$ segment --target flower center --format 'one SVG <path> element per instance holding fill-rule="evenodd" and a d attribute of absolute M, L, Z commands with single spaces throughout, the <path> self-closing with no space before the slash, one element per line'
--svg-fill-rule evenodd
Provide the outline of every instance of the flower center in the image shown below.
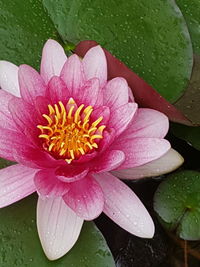
<path fill-rule="evenodd" d="M 42 131 L 38 138 L 43 138 L 43 148 L 51 153 L 57 158 L 65 159 L 66 162 L 70 164 L 72 160 L 77 159 L 82 155 L 84 155 L 93 150 L 98 148 L 99 139 L 102 139 L 103 137 L 102 133 L 106 126 L 102 125 L 98 126 L 103 119 L 102 115 L 96 121 L 91 122 L 91 115 L 93 111 L 93 107 L 88 105 L 85 109 L 83 104 L 78 107 L 76 103 L 73 98 L 70 98 L 66 106 L 66 108 L 61 101 L 53 106 L 49 104 L 48 107 L 49 111 L 49 115 L 43 114 L 43 116 L 47 121 L 46 125 L 40 125 L 36 126 Z"/>

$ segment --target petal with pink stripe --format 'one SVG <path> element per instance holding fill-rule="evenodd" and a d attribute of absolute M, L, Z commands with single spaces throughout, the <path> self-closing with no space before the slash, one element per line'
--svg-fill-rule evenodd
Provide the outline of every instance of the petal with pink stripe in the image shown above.
<path fill-rule="evenodd" d="M 73 247 L 76 242 L 78 238 L 83 224 L 83 220 L 74 213 L 65 203 L 60 197 L 56 198 L 47 198 L 43 199 L 39 197 L 37 207 L 37 226 L 40 240 L 44 251 L 47 257 L 51 260 L 56 260 L 64 255 Z"/>
<path fill-rule="evenodd" d="M 118 179 L 112 175 L 108 173 L 104 173 L 102 174 L 95 174 L 94 176 L 102 188 L 105 200 L 103 212 L 111 219 L 121 227 L 127 231 L 139 237 L 148 238 L 152 238 L 154 234 L 154 224 L 148 212 L 142 203 L 132 190 L 126 185 Z"/>
<path fill-rule="evenodd" d="M 91 220 L 99 216 L 103 209 L 104 201 L 103 194 L 101 188 L 97 182 L 92 177 L 88 175 L 87 177 L 76 182 L 71 183 L 70 186 L 69 190 L 63 197 L 63 199 L 70 208 L 80 217 L 86 220 Z"/>
<path fill-rule="evenodd" d="M 40 72 L 46 84 L 47 84 L 52 77 L 56 75 L 57 76 L 59 76 L 63 66 L 67 59 L 67 57 L 62 46 L 57 42 L 53 40 L 49 39 L 45 44 L 43 48 L 41 63 Z"/>
<path fill-rule="evenodd" d="M 84 72 L 86 76 L 87 81 L 88 80 L 95 77 L 99 79 L 100 83 L 100 85 L 102 88 L 105 84 L 107 80 L 107 63 L 105 55 L 103 50 L 100 46 L 96 46 L 92 48 L 86 53 L 86 54 L 83 59 L 83 62 Z"/>
<path fill-rule="evenodd" d="M 9 205 L 22 199 L 36 191 L 36 189 L 33 181 L 35 174 L 37 171 L 36 169 L 32 169 L 19 164 L 17 164 L 0 170 L 0 206 L 1 208 Z"/>

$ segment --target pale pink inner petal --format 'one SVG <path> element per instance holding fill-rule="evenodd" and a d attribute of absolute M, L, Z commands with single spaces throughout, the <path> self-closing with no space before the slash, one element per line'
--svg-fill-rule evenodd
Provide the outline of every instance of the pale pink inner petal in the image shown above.
<path fill-rule="evenodd" d="M 7 61 L 0 61 L 0 88 L 6 91 L 15 96 L 19 97 L 20 95 L 19 85 L 18 80 L 18 67 L 15 65 Z"/>
<path fill-rule="evenodd" d="M 46 88 L 44 81 L 37 71 L 35 70 L 31 67 L 27 65 L 21 65 L 19 68 L 19 73 L 18 71 L 19 78 L 19 82 L 21 95 L 24 100 L 31 104 L 34 104 L 34 101 L 35 97 L 40 96 L 45 96 Z"/>
<path fill-rule="evenodd" d="M 100 89 L 99 79 L 95 78 L 91 78 L 93 79 L 88 80 L 80 90 L 79 94 L 76 95 L 78 96 L 74 96 L 79 102 L 81 105 L 83 102 L 85 106 L 90 106 L 88 105 L 94 106 L 96 103 L 99 97 L 101 97 L 100 94 L 101 90 Z"/>
<path fill-rule="evenodd" d="M 137 110 L 137 104 L 135 103 L 128 103 L 111 112 L 109 123 L 109 127 L 114 128 L 115 130 L 115 134 L 116 136 L 121 134 L 128 126 L 133 118 Z"/>
<path fill-rule="evenodd" d="M 33 193 L 36 189 L 33 180 L 34 176 L 37 171 L 36 169 L 33 169 L 17 164 L 0 170 L 0 206 L 1 208 L 9 205 Z"/>
<path fill-rule="evenodd" d="M 107 80 L 107 63 L 105 55 L 103 50 L 100 46 L 96 46 L 96 47 L 91 48 L 86 54 L 83 59 L 83 64 L 84 70 L 86 77 L 87 80 L 95 77 L 99 79 L 100 81 L 100 85 L 101 87 L 104 86 Z"/>
<path fill-rule="evenodd" d="M 167 117 L 162 113 L 158 111 L 152 109 L 144 108 L 139 108 L 137 112 L 137 113 L 132 121 L 129 126 L 123 134 L 123 138 L 125 139 L 129 137 L 135 138 L 137 137 L 142 138 L 140 137 L 145 137 L 149 138 L 150 137 L 163 138 L 167 134 L 169 127 L 169 121 Z"/>
<path fill-rule="evenodd" d="M 157 159 L 164 155 L 170 148 L 170 144 L 167 140 L 163 139 L 153 138 L 135 138 L 131 139 L 125 139 L 121 140 L 119 139 L 112 145 L 114 149 L 118 149 L 123 151 L 125 155 L 125 161 L 117 168 L 120 169 L 125 169 L 143 165 L 147 163 Z"/>
<path fill-rule="evenodd" d="M 47 84 L 52 77 L 56 75 L 57 76 L 59 76 L 63 66 L 67 59 L 67 57 L 65 54 L 63 47 L 57 42 L 53 40 L 49 39 L 45 44 L 43 48 L 41 64 L 40 72 L 46 84 Z"/>
<path fill-rule="evenodd" d="M 171 149 L 161 157 L 148 163 L 141 166 L 128 169 L 125 169 L 111 172 L 114 173 L 112 174 L 122 179 L 130 179 L 130 180 L 134 179 L 138 179 L 146 177 L 158 176 L 164 174 L 171 172 L 178 168 L 183 164 L 184 160 L 182 156 L 176 151 L 173 149 Z"/>
<path fill-rule="evenodd" d="M 70 186 L 69 190 L 63 197 L 63 199 L 70 208 L 80 217 L 86 220 L 92 220 L 97 217 L 99 216 L 103 209 L 104 201 L 103 194 L 101 188 L 97 182 L 90 176 L 87 176 L 87 177 L 76 182 L 71 183 Z"/>
<path fill-rule="evenodd" d="M 154 234 L 154 224 L 148 212 L 142 203 L 139 199 L 130 188 L 118 179 L 112 175 L 108 173 L 104 173 L 100 174 L 95 174 L 94 176 L 101 186 L 103 191 L 105 200 L 103 212 L 122 228 L 134 235 L 145 238 L 152 238 Z"/>
<path fill-rule="evenodd" d="M 103 95 L 104 101 L 104 105 L 107 106 L 112 109 L 115 109 L 123 105 L 128 103 L 129 98 L 128 91 L 128 85 L 125 79 L 121 78 L 114 78 L 107 83 L 104 89 L 104 97 Z"/>
<path fill-rule="evenodd" d="M 83 220 L 74 213 L 65 203 L 60 197 L 56 198 L 47 198 L 43 199 L 39 197 L 38 201 L 37 210 L 37 225 L 39 237 L 44 251 L 47 257 L 51 260 L 56 260 L 64 255 L 73 247 L 76 242 L 78 238 L 83 224 Z"/>
<path fill-rule="evenodd" d="M 75 54 L 68 58 L 67 62 L 65 63 L 61 72 L 61 77 L 65 83 L 72 97 L 76 97 L 77 94 L 80 94 L 80 89 L 84 84 L 85 80 L 82 63 L 78 56 Z"/>

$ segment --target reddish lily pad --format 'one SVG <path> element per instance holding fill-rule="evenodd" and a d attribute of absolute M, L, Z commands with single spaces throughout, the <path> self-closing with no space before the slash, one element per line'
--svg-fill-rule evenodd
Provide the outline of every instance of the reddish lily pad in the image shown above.
<path fill-rule="evenodd" d="M 182 12 L 185 19 L 191 36 L 193 47 L 195 53 L 200 54 L 200 1 L 198 0 L 194 0 L 190 1 L 186 0 L 176 0 L 177 5 L 178 5 Z"/>
<path fill-rule="evenodd" d="M 141 77 L 150 84 L 164 97 L 171 102 L 176 101 L 183 93 L 191 74 L 192 64 L 192 47 L 190 38 L 185 21 L 175 1 L 169 0 L 162 1 L 158 0 L 139 0 L 123 1 L 119 0 L 115 1 L 97 0 L 93 1 L 83 0 L 43 0 L 43 3 L 64 41 L 69 41 L 76 44 L 80 41 L 90 39 L 98 42 L 125 63 Z"/>
<path fill-rule="evenodd" d="M 177 109 L 171 104 L 167 101 L 156 91 L 135 73 L 130 69 L 126 65 L 116 58 L 109 52 L 105 48 L 104 51 L 107 57 L 108 67 L 108 78 L 110 79 L 118 76 L 120 77 L 124 77 L 127 81 L 133 92 L 136 102 L 142 107 L 146 107 L 155 109 L 162 112 L 168 116 L 171 121 L 177 122 L 188 125 L 192 125 L 192 123 Z M 93 41 L 83 41 L 78 44 L 75 51 L 79 56 L 83 57 L 88 50 L 94 46 L 98 44 Z"/>
<path fill-rule="evenodd" d="M 114 261 L 110 251 L 102 235 L 96 227 L 93 222 L 85 222 L 79 239 L 73 248 L 65 256 L 58 260 L 54 261 L 49 261 L 44 254 L 38 237 L 36 225 L 36 210 L 37 196 L 33 195 L 6 208 L 0 209 L 0 245 L 1 249 L 0 258 L 0 266 L 5 267 L 9 267 L 13 266 L 20 267 L 24 266 L 33 267 L 39 266 L 44 267 L 52 266 L 53 267 L 73 267 L 77 266 L 86 267 L 97 265 L 99 267 L 114 267 Z"/>
<path fill-rule="evenodd" d="M 160 184 L 155 194 L 154 199 L 154 208 L 157 213 L 161 219 L 161 223 L 171 231 L 176 231 L 177 235 L 183 239 L 188 240 L 200 240 L 200 172 L 190 171 L 187 170 L 167 176 L 169 177 L 166 180 Z"/>

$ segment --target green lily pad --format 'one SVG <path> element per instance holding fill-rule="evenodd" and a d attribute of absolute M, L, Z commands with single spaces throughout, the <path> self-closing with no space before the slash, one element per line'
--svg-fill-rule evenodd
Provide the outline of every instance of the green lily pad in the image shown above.
<path fill-rule="evenodd" d="M 192 67 L 192 47 L 190 37 L 183 16 L 173 0 L 168 0 L 163 1 L 157 0 L 149 0 L 115 1 L 97 0 L 93 1 L 83 0 L 43 0 L 44 7 L 45 6 L 64 41 L 69 41 L 77 44 L 80 41 L 89 39 L 95 40 L 107 49 L 131 68 L 135 72 L 158 91 L 164 97 L 171 102 L 175 102 L 183 93 L 190 76 Z"/>
<path fill-rule="evenodd" d="M 16 164 L 15 162 L 9 161 L 5 159 L 1 158 L 0 159 L 0 169 L 7 167 L 11 165 Z"/>
<path fill-rule="evenodd" d="M 198 0 L 194 0 L 190 1 L 186 0 L 176 0 L 177 5 L 178 5 L 182 12 L 186 21 L 191 37 L 194 50 L 194 52 L 200 54 L 200 11 L 200 1 Z"/>
<path fill-rule="evenodd" d="M 179 138 L 186 141 L 187 142 L 191 145 L 198 150 L 200 150 L 200 127 L 190 127 L 178 124 L 172 124 L 171 130 L 174 135 Z"/>
<path fill-rule="evenodd" d="M 0 258 L 0 266 L 5 267 L 9 267 L 13 266 L 20 267 L 39 267 L 37 266 L 45 267 L 50 266 L 57 267 L 73 267 L 77 266 L 86 267 L 91 267 L 95 266 L 102 267 L 115 267 L 114 262 L 110 251 L 102 235 L 96 227 L 93 222 L 85 222 L 79 238 L 74 247 L 65 256 L 58 260 L 54 261 L 49 261 L 44 254 L 38 236 L 36 226 L 36 210 L 37 196 L 33 195 L 25 199 L 10 206 L 0 210 L 0 251 L 1 249 Z"/>
<path fill-rule="evenodd" d="M 42 4 L 40 0 L 26 0 L 14 1 L 0 0 L 0 37 L 1 35 L 0 49 L 1 53 L 0 58 L 2 60 L 7 60 L 12 62 L 17 65 L 25 63 L 33 66 L 38 68 L 41 55 L 41 51 L 44 43 L 48 38 L 52 38 L 57 39 L 57 32 L 51 20 L 46 13 Z"/>
<path fill-rule="evenodd" d="M 170 175 L 165 181 L 160 184 L 155 194 L 154 199 L 154 208 L 157 213 L 161 219 L 161 223 L 163 222 L 164 227 L 166 227 L 171 230 L 175 230 L 177 234 L 183 239 L 188 240 L 200 240 L 200 172 L 191 171 L 187 170 L 189 171 L 184 171 Z"/>

